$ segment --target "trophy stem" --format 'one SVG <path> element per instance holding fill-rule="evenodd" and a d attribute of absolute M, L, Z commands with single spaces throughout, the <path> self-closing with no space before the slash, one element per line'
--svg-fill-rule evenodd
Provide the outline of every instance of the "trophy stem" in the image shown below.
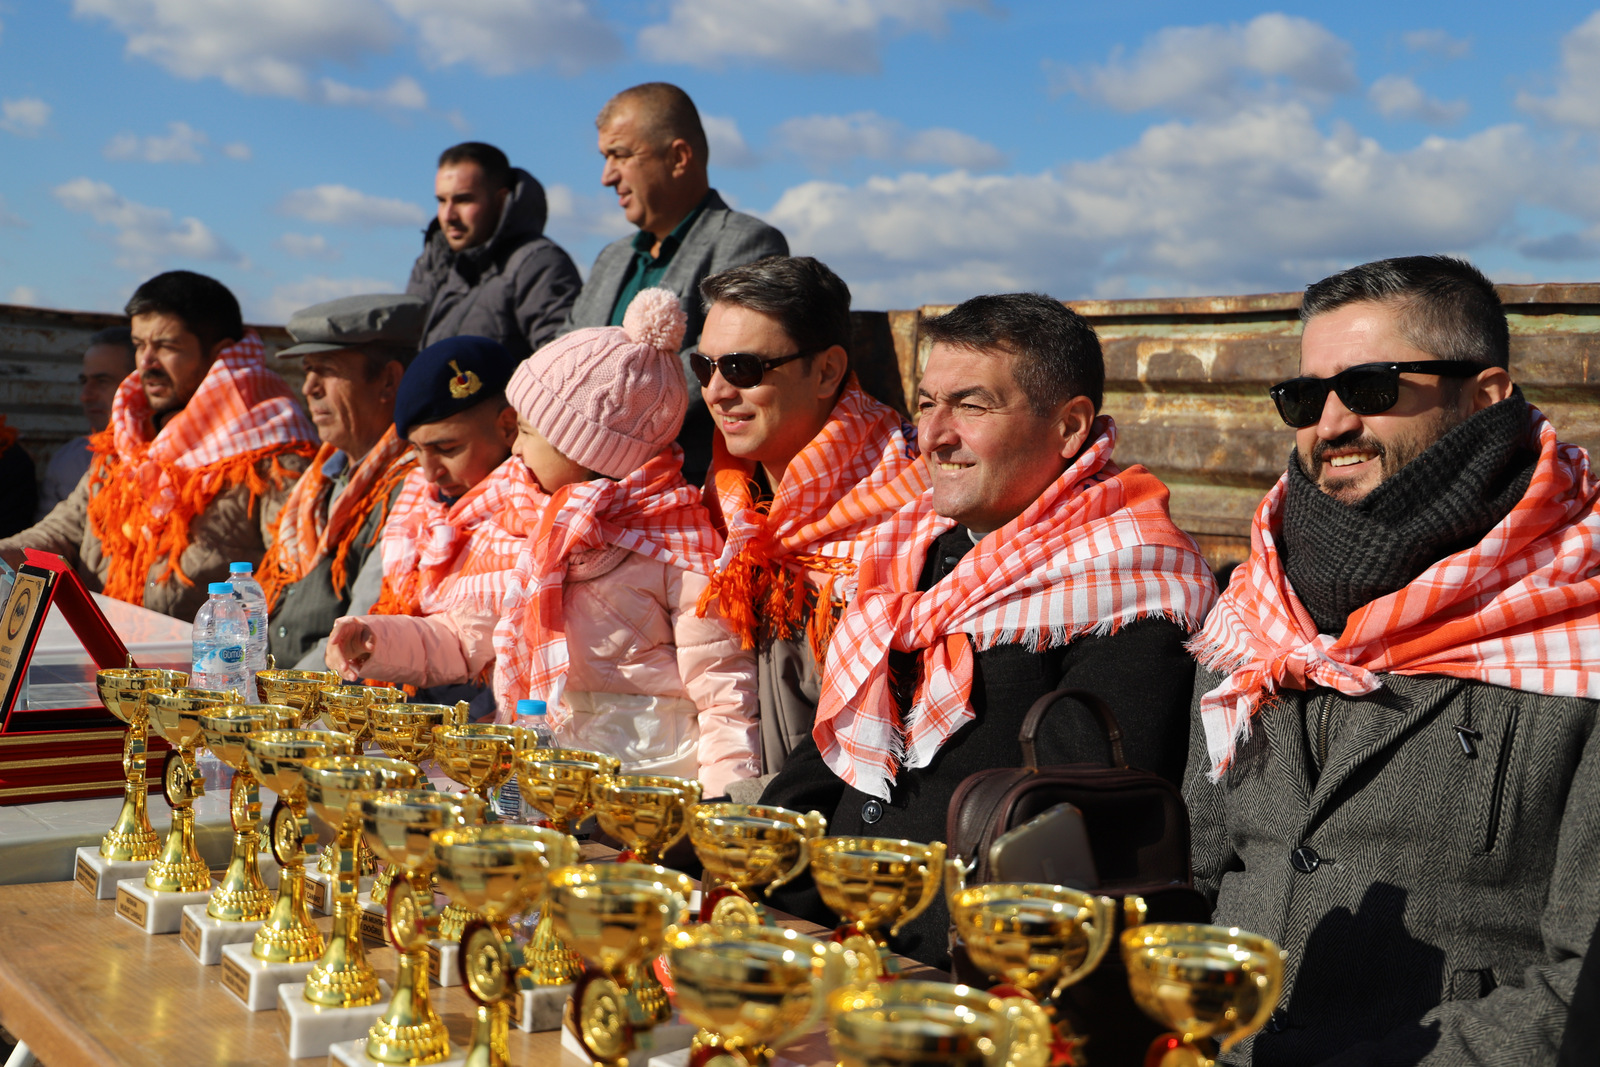
<path fill-rule="evenodd" d="M 459 942 L 467 924 L 473 920 L 481 917 L 478 912 L 451 902 L 444 910 L 439 920 L 437 937 L 442 940 Z"/>
<path fill-rule="evenodd" d="M 210 871 L 198 852 L 194 834 L 193 797 L 204 792 L 191 753 L 175 751 L 168 758 L 165 778 L 167 794 L 172 810 L 172 824 L 162 852 L 146 873 L 145 886 L 156 892 L 203 892 L 211 887 Z"/>
<path fill-rule="evenodd" d="M 671 1021 L 673 1010 L 665 989 L 654 974 L 653 958 L 629 966 L 626 971 L 627 984 L 624 999 L 630 1022 L 636 1029 L 647 1029 Z"/>
<path fill-rule="evenodd" d="M 426 943 L 416 948 L 397 953 L 398 965 L 395 991 L 388 1008 L 369 1033 L 366 1049 L 369 1059 L 385 1064 L 414 1065 L 437 1062 L 449 1056 L 450 1047 L 446 1027 L 432 1008 L 429 994 L 428 953 Z"/>
<path fill-rule="evenodd" d="M 148 724 L 144 719 L 136 719 L 125 733 L 123 762 L 126 778 L 123 806 L 114 825 L 103 838 L 99 850 L 101 856 L 113 862 L 154 860 L 160 852 L 160 838 L 149 821 L 147 810 L 148 785 L 146 771 Z"/>
<path fill-rule="evenodd" d="M 320 932 L 312 923 L 305 903 L 304 836 L 304 796 L 297 798 L 280 798 L 280 805 L 274 814 L 273 838 L 281 869 L 277 896 L 270 914 L 255 936 L 252 953 L 257 959 L 278 963 L 303 963 L 317 960 L 325 947 Z M 291 820 L 294 824 L 292 829 L 283 825 Z M 291 848 L 283 847 L 287 840 Z"/>
<path fill-rule="evenodd" d="M 375 1003 L 380 995 L 377 976 L 365 958 L 360 929 L 359 885 L 354 869 L 356 843 L 359 839 L 359 827 L 352 827 L 347 820 L 333 849 L 337 853 L 339 866 L 335 892 L 333 922 L 327 947 L 305 983 L 304 998 L 309 1002 L 329 1007 L 357 1007 Z"/>
<path fill-rule="evenodd" d="M 582 956 L 568 949 L 554 930 L 553 914 L 549 907 L 543 907 L 525 955 L 527 972 L 535 985 L 554 986 L 572 983 L 583 974 L 586 966 Z"/>
<path fill-rule="evenodd" d="M 465 1056 L 465 1067 L 509 1067 L 509 1051 L 508 1044 L 510 1005 L 508 1000 L 501 1000 L 489 1005 L 478 1005 L 476 1011 L 476 1023 L 471 1044 Z"/>
<path fill-rule="evenodd" d="M 260 803 L 257 782 L 247 769 L 235 772 L 230 792 L 230 810 L 235 834 L 229 864 L 220 884 L 214 891 L 206 909 L 207 916 L 223 921 L 256 921 L 265 919 L 270 912 L 273 897 L 260 876 L 257 854 Z"/>

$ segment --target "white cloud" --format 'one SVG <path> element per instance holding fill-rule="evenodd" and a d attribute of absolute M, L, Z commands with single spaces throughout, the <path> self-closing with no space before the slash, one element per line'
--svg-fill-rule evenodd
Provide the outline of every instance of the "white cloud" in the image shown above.
<path fill-rule="evenodd" d="M 404 291 L 393 279 L 356 278 L 333 278 L 325 276 L 310 276 L 295 282 L 275 287 L 264 309 L 268 320 L 275 323 L 286 322 L 295 311 L 323 302 L 348 296 L 377 293 L 392 293 Z"/>
<path fill-rule="evenodd" d="M 275 246 L 292 256 L 303 259 L 327 261 L 338 261 L 341 257 L 340 251 L 329 244 L 324 236 L 320 234 L 309 235 L 291 232 L 286 232 L 274 242 Z"/>
<path fill-rule="evenodd" d="M 40 134 L 48 124 L 52 113 L 51 105 L 35 96 L 0 100 L 0 128 L 17 135 L 31 137 Z"/>
<path fill-rule="evenodd" d="M 7 207 L 4 196 L 0 194 L 0 227 L 28 228 L 28 224 L 26 220 L 10 211 Z"/>
<path fill-rule="evenodd" d="M 24 285 L 17 285 L 7 295 L 4 302 L 14 305 L 37 307 L 43 306 L 39 290 L 33 287 Z"/>
<path fill-rule="evenodd" d="M 934 165 L 975 170 L 990 170 L 1004 165 L 1007 157 L 992 145 L 960 131 L 941 127 L 909 132 L 900 122 L 870 111 L 843 115 L 816 115 L 788 120 L 775 129 L 775 138 L 786 149 L 819 170 L 858 159 Z"/>
<path fill-rule="evenodd" d="M 1445 102 L 1429 96 L 1409 77 L 1397 75 L 1383 75 L 1369 87 L 1368 98 L 1380 115 L 1390 119 L 1413 119 L 1433 125 L 1447 125 L 1460 120 L 1470 109 L 1465 100 Z"/>
<path fill-rule="evenodd" d="M 80 176 L 53 189 L 54 197 L 68 210 L 88 214 L 94 221 L 115 231 L 114 243 L 119 250 L 117 265 L 130 270 L 146 270 L 173 259 L 240 262 L 241 256 L 194 216 L 174 220 L 171 210 L 141 204 L 122 197 L 108 184 Z"/>
<path fill-rule="evenodd" d="M 735 168 L 747 168 L 759 165 L 760 156 L 750 149 L 733 118 L 701 113 L 701 120 L 707 139 L 710 158 L 720 166 Z"/>
<path fill-rule="evenodd" d="M 387 0 L 400 15 L 416 26 L 424 59 L 435 66 L 465 64 L 491 75 L 503 75 L 534 67 L 552 66 L 569 73 L 622 58 L 625 52 L 619 35 L 601 16 L 592 0 Z"/>
<path fill-rule="evenodd" d="M 238 161 L 249 161 L 253 155 L 252 151 L 248 144 L 241 142 L 234 142 L 222 146 L 221 150 L 224 155 L 230 159 Z"/>
<path fill-rule="evenodd" d="M 171 162 L 202 163 L 200 148 L 208 144 L 207 135 L 182 121 L 168 123 L 168 132 L 166 136 L 149 135 L 142 138 L 132 133 L 122 133 L 113 137 L 103 150 L 105 158 L 119 160 L 138 160 L 151 163 L 167 163 Z"/>
<path fill-rule="evenodd" d="M 1538 97 L 1526 92 L 1519 92 L 1516 101 L 1518 106 L 1531 114 L 1560 125 L 1600 129 L 1600 11 L 1596 11 L 1584 22 L 1564 36 L 1561 46 L 1562 70 L 1554 95 L 1547 97 Z"/>
<path fill-rule="evenodd" d="M 647 26 L 638 33 L 639 50 L 649 59 L 715 68 L 728 59 L 752 63 L 774 63 L 796 69 L 868 73 L 880 69 L 879 48 L 886 35 L 909 32 L 943 32 L 949 13 L 961 9 L 988 9 L 986 0 L 673 0 L 667 22 Z"/>
<path fill-rule="evenodd" d="M 314 223 L 363 227 L 419 225 L 427 221 L 428 215 L 415 203 L 399 199 L 374 196 L 340 184 L 325 184 L 292 192 L 279 204 L 279 210 L 284 214 Z"/>
<path fill-rule="evenodd" d="M 419 82 L 408 76 L 399 76 L 388 87 L 380 90 L 372 90 L 351 86 L 329 78 L 322 78 L 318 84 L 323 102 L 343 106 L 373 106 L 412 110 L 419 110 L 427 107 L 427 96 Z"/>
<path fill-rule="evenodd" d="M 1412 31 L 1402 34 L 1402 42 L 1409 51 L 1424 53 L 1451 60 L 1463 58 L 1469 54 L 1471 46 L 1470 40 L 1455 37 L 1443 29 L 1431 28 Z"/>
<path fill-rule="evenodd" d="M 1159 108 L 1186 114 L 1220 114 L 1233 111 L 1248 102 L 1290 95 L 1319 100 L 1358 89 L 1351 46 L 1317 22 L 1279 13 L 1266 13 L 1245 24 L 1168 27 L 1153 34 L 1130 58 L 1118 47 L 1104 65 L 1064 70 L 1059 77 L 1060 87 L 1122 112 Z"/>

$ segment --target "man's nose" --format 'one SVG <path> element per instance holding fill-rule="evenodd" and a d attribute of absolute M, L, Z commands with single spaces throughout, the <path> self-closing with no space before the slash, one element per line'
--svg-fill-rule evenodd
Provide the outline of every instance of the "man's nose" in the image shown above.
<path fill-rule="evenodd" d="M 423 453 L 417 457 L 418 465 L 429 484 L 438 484 L 443 467 L 437 458 Z"/>
<path fill-rule="evenodd" d="M 738 390 L 725 380 L 713 362 L 710 382 L 702 388 L 702 395 L 708 405 L 722 401 L 736 402 L 740 395 Z"/>
<path fill-rule="evenodd" d="M 1361 418 L 1347 408 L 1334 390 L 1330 389 L 1324 403 L 1323 409 L 1316 426 L 1318 438 L 1324 440 L 1334 440 L 1362 427 Z"/>
<path fill-rule="evenodd" d="M 943 448 L 959 445 L 959 436 L 954 431 L 954 425 L 945 409 L 941 406 L 935 405 L 926 410 L 918 420 L 917 431 L 920 450 L 928 456 Z"/>
<path fill-rule="evenodd" d="M 608 158 L 604 161 L 602 172 L 602 186 L 613 187 L 620 183 L 621 178 L 619 169 L 613 160 Z"/>

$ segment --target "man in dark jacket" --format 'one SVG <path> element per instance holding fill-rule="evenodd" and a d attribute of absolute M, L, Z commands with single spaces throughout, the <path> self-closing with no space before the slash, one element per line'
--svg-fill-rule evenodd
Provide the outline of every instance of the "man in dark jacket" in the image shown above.
<path fill-rule="evenodd" d="M 919 444 L 933 487 L 878 527 L 859 564 L 859 588 L 829 645 L 816 726 L 764 793 L 763 803 L 826 813 L 832 834 L 942 841 L 950 799 L 963 778 L 987 768 L 1022 765 L 1019 730 L 1027 710 L 1042 695 L 1067 687 L 1089 690 L 1106 700 L 1120 719 L 1130 763 L 1179 780 L 1185 751 L 1184 716 L 1194 666 L 1182 647 L 1215 598 L 1215 585 L 1194 543 L 1170 522 L 1165 487 L 1141 467 L 1120 471 L 1110 460 L 1116 429 L 1098 410 L 1105 372 L 1098 338 L 1082 318 L 1047 296 L 1016 294 L 975 298 L 923 327 L 934 344 L 918 390 Z M 1036 751 L 1043 762 L 1105 761 L 1107 741 L 1087 709 L 1065 699 L 1043 722 Z M 941 896 L 891 943 L 897 951 L 937 966 L 948 963 L 948 916 Z M 821 922 L 833 921 L 806 883 L 778 903 Z"/>
<path fill-rule="evenodd" d="M 520 360 L 552 338 L 564 320 L 582 284 L 576 268 L 563 249 L 543 235 L 548 211 L 543 187 L 529 172 L 511 167 L 505 155 L 492 145 L 469 141 L 446 150 L 440 157 L 436 181 L 437 217 L 426 230 L 424 250 L 415 262 L 406 291 L 429 304 L 421 347 L 455 336 L 470 335 L 492 337 Z"/>
<path fill-rule="evenodd" d="M 1251 552 L 1193 644 L 1200 659 L 1185 793 L 1191 812 L 1195 883 L 1215 900 L 1215 921 L 1269 936 L 1286 952 L 1285 991 L 1265 1028 L 1222 1059 L 1251 1064 L 1553 1064 L 1582 958 L 1600 908 L 1600 752 L 1595 698 L 1600 695 L 1600 517 L 1586 452 L 1565 443 L 1511 383 L 1508 323 L 1492 283 L 1464 261 L 1429 255 L 1368 263 L 1311 285 L 1302 304 L 1301 376 L 1272 387 L 1280 416 L 1298 432 L 1286 473 L 1256 513 Z"/>

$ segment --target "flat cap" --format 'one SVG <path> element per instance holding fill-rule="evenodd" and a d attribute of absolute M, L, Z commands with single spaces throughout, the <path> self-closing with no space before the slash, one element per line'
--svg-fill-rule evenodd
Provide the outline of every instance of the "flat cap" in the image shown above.
<path fill-rule="evenodd" d="M 421 298 L 406 294 L 365 294 L 336 299 L 299 310 L 292 315 L 286 328 L 297 344 L 278 353 L 280 358 L 375 344 L 414 349 L 420 343 L 427 305 Z"/>
<path fill-rule="evenodd" d="M 504 390 L 518 362 L 498 341 L 478 336 L 458 336 L 435 343 L 422 350 L 407 368 L 397 391 L 394 412 L 395 431 L 403 439 L 414 426 L 435 422 L 467 410 Z"/>

